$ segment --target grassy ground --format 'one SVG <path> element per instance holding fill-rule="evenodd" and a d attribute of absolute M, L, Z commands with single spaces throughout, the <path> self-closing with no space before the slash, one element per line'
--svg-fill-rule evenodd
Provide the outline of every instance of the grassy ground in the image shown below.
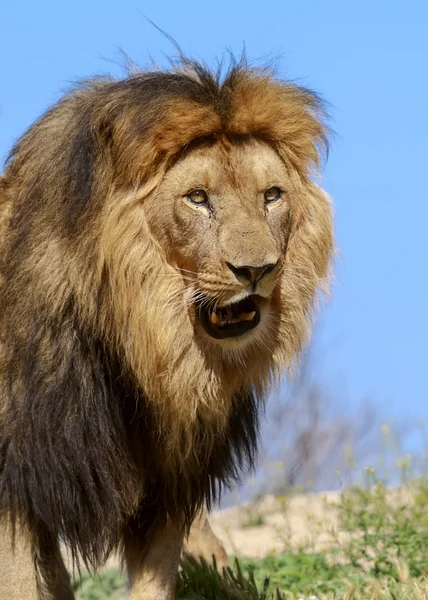
<path fill-rule="evenodd" d="M 304 546 L 258 560 L 245 559 L 219 574 L 213 567 L 190 560 L 183 563 L 177 587 L 177 600 L 283 600 L 287 599 L 352 600 L 428 600 L 428 480 L 419 479 L 406 484 L 412 493 L 403 496 L 391 494 L 381 482 L 376 481 L 374 473 L 368 471 L 368 486 L 343 492 L 339 504 L 330 509 L 339 511 L 341 534 L 339 543 L 338 531 L 331 531 L 331 545 L 322 552 L 315 552 Z M 76 596 L 81 600 L 118 600 L 126 596 L 126 583 L 118 571 L 110 571 L 102 574 L 95 580 L 85 576 L 82 581 L 76 583 Z"/>

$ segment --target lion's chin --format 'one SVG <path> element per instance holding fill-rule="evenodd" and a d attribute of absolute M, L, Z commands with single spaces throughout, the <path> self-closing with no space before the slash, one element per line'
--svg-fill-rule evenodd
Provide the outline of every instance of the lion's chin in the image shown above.
<path fill-rule="evenodd" d="M 237 302 L 218 307 L 203 301 L 198 303 L 196 312 L 200 323 L 206 334 L 216 340 L 225 340 L 244 337 L 250 332 L 259 326 L 261 318 L 261 306 L 262 298 L 252 295 Z"/>

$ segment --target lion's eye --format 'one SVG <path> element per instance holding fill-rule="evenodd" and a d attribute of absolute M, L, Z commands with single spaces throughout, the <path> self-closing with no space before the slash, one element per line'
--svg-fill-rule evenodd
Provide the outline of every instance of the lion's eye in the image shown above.
<path fill-rule="evenodd" d="M 199 205 L 207 204 L 208 202 L 208 196 L 204 189 L 197 189 L 188 193 L 186 197 L 192 202 Z"/>
<path fill-rule="evenodd" d="M 265 191 L 264 196 L 266 205 L 275 202 L 281 198 L 282 194 L 282 190 L 279 189 L 281 188 L 276 187 L 272 187 Z"/>

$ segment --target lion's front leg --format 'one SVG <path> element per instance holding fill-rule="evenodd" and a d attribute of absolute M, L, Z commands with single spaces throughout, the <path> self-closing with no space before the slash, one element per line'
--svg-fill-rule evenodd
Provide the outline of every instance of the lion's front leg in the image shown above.
<path fill-rule="evenodd" d="M 144 541 L 148 531 L 140 530 L 135 524 L 130 531 L 125 535 L 124 542 L 125 558 L 131 586 L 130 600 L 172 600 L 175 596 L 175 588 L 181 552 L 182 551 L 184 531 L 182 526 L 168 521 L 165 526 L 157 531 L 152 538 L 149 545 Z"/>
<path fill-rule="evenodd" d="M 0 600 L 74 600 L 74 595 L 70 583 L 70 579 L 63 562 L 60 551 L 58 540 L 41 532 L 35 541 L 31 541 L 28 531 L 24 525 L 17 523 L 14 537 L 9 518 L 6 514 L 0 521 Z"/>
<path fill-rule="evenodd" d="M 25 598 L 29 600 L 37 600 L 38 596 L 36 581 L 36 577 L 32 547 L 27 533 L 21 528 L 16 529 L 14 543 L 12 535 L 12 529 L 8 517 L 4 516 L 0 521 L 0 600 L 21 600 Z"/>

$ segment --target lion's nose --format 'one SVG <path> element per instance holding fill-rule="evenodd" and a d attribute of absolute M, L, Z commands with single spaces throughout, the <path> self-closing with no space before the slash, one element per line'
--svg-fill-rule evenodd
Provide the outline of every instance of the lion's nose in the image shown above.
<path fill-rule="evenodd" d="M 234 265 L 227 261 L 226 264 L 230 270 L 234 273 L 238 280 L 242 281 L 243 278 L 254 285 L 259 282 L 262 278 L 270 273 L 274 270 L 278 263 L 273 263 L 265 264 L 261 266 L 241 265 Z"/>

